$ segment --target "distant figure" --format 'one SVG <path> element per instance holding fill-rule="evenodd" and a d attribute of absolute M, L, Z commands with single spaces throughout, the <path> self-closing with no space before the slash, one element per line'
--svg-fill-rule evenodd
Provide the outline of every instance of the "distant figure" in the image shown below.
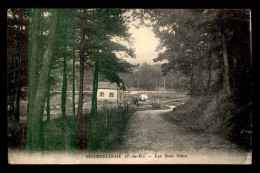
<path fill-rule="evenodd" d="M 144 94 L 141 94 L 139 97 L 141 101 L 144 101 L 148 100 L 148 96 Z"/>
<path fill-rule="evenodd" d="M 138 105 L 138 98 L 133 98 L 133 104 Z"/>

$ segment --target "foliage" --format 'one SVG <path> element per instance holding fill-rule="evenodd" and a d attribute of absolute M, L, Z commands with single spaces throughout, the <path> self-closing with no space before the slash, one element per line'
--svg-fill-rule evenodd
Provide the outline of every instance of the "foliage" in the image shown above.
<path fill-rule="evenodd" d="M 116 108 L 105 108 L 101 111 L 97 113 L 96 117 L 91 118 L 91 122 L 89 122 L 90 126 L 90 131 L 88 149 L 90 151 L 110 151 L 117 150 L 120 148 L 120 144 L 122 144 L 122 135 L 125 130 L 126 124 L 128 119 L 134 111 L 132 107 L 128 105 L 121 105 Z"/>
<path fill-rule="evenodd" d="M 190 78 L 190 95 L 203 95 L 204 91 L 213 90 L 213 86 L 219 90 L 225 87 L 223 79 L 223 71 L 227 71 L 230 81 L 229 81 L 232 93 L 239 97 L 239 95 L 244 95 L 245 90 L 250 90 L 250 47 L 249 14 L 249 10 L 225 10 L 203 9 L 178 9 L 174 10 L 168 9 L 146 9 L 141 11 L 142 21 L 149 19 L 154 28 L 154 31 L 160 40 L 160 44 L 157 50 L 163 50 L 155 60 L 156 61 L 167 60 L 168 62 L 162 65 L 162 68 L 164 75 L 171 71 L 178 71 Z M 223 45 L 227 44 L 228 65 L 227 69 L 224 69 L 223 58 L 223 52 L 224 54 Z M 244 83 L 239 82 L 238 76 L 243 77 Z M 239 69 L 248 69 L 243 72 Z M 219 84 L 219 88 L 215 86 Z M 211 76 L 213 72 L 215 75 Z"/>
<path fill-rule="evenodd" d="M 225 95 L 227 94 L 221 91 L 215 95 L 211 96 L 213 95 L 195 97 L 190 99 L 184 104 L 177 107 L 171 112 L 164 114 L 163 117 L 170 121 L 180 124 L 187 129 L 200 133 L 212 133 L 217 134 L 222 137 L 228 139 L 232 142 L 245 149 L 250 149 L 252 142 L 252 135 L 251 137 L 252 128 L 251 124 L 252 120 L 251 118 L 247 118 L 245 115 L 249 113 L 252 109 L 251 105 L 245 105 L 242 107 L 238 107 L 231 96 Z"/>
<path fill-rule="evenodd" d="M 19 121 L 19 100 L 26 98 L 26 93 L 20 89 L 25 89 L 27 82 L 27 50 L 28 42 L 27 44 L 28 35 L 27 37 L 28 25 L 28 9 L 13 9 L 7 9 L 7 68 L 7 79 L 8 95 L 7 99 L 8 99 L 9 110 L 8 112 L 10 117 L 14 120 Z"/>
<path fill-rule="evenodd" d="M 56 46 L 55 45 L 58 31 L 57 27 L 59 23 L 59 18 L 60 14 L 58 10 L 51 10 L 50 22 L 46 44 L 46 50 L 42 53 L 41 37 L 40 37 L 42 33 L 39 29 L 41 25 L 41 19 L 43 14 L 41 9 L 30 9 L 30 15 L 31 19 L 30 24 L 28 47 L 29 51 L 29 66 L 28 71 L 29 75 L 28 84 L 29 89 L 28 94 L 27 119 L 27 141 L 26 145 L 28 150 L 44 150 L 44 140 L 43 135 L 44 131 L 43 126 L 43 119 L 44 107 L 47 95 L 49 91 L 49 81 L 50 73 L 52 69 L 53 58 Z"/>
<path fill-rule="evenodd" d="M 131 57 L 133 56 L 133 51 L 125 46 L 124 46 L 119 43 L 112 41 L 113 37 L 125 38 L 126 40 L 130 36 L 127 32 L 127 28 L 122 14 L 126 11 L 122 9 L 94 9 L 88 11 L 88 17 L 87 22 L 82 26 L 88 25 L 88 31 L 86 35 L 87 39 L 88 50 L 86 50 L 88 56 L 87 63 L 90 68 L 94 68 L 93 79 L 93 91 L 92 98 L 91 115 L 97 113 L 97 100 L 98 78 L 99 74 L 101 74 L 110 81 L 118 84 L 118 86 L 122 87 L 123 82 L 117 73 L 127 73 L 132 66 L 132 65 L 121 59 L 116 56 L 116 52 L 120 51 L 124 52 Z"/>
<path fill-rule="evenodd" d="M 61 150 L 74 150 L 76 146 L 76 116 L 65 116 L 67 117 L 62 117 L 52 120 L 48 122 L 45 122 L 44 127 L 45 130 L 44 135 L 45 145 L 44 149 L 47 150 L 56 150 L 54 151 Z"/>
<path fill-rule="evenodd" d="M 127 56 L 134 57 L 133 50 L 132 50 L 124 46 L 119 43 L 112 41 L 112 38 L 116 36 L 128 40 L 130 36 L 127 32 L 126 24 L 125 23 L 122 14 L 126 11 L 121 9 L 96 9 L 91 11 L 90 21 L 89 26 L 90 24 L 89 43 L 90 47 L 89 48 L 90 59 L 89 63 L 90 67 L 94 67 L 97 63 L 99 67 L 99 73 L 104 75 L 106 79 L 110 80 L 111 82 L 115 82 L 118 84 L 123 82 L 118 75 L 118 73 L 126 73 L 132 66 L 125 61 L 120 59 L 116 56 L 115 52 L 121 51 L 126 52 Z"/>
<path fill-rule="evenodd" d="M 160 86 L 160 88 L 164 88 L 164 77 L 161 68 L 161 64 L 149 65 L 147 63 L 143 63 L 143 64 L 136 68 L 135 69 L 131 74 L 120 74 L 121 77 L 125 83 L 125 84 L 128 89 L 132 87 L 134 88 L 138 88 L 138 78 L 139 80 L 139 86 L 140 90 L 158 90 Z M 177 72 L 168 72 L 165 77 L 165 84 L 166 90 L 181 90 L 185 91 L 188 90 L 187 77 L 183 76 L 181 73 L 176 71 Z"/>

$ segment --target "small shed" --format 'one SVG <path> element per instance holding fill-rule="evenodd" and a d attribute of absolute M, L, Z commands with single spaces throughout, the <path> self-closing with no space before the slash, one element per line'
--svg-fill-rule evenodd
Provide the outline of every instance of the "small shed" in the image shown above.
<path fill-rule="evenodd" d="M 106 82 L 100 82 L 98 83 L 97 100 L 99 101 L 116 102 L 122 102 L 124 99 L 124 94 L 123 89 L 120 88 L 116 83 Z"/>

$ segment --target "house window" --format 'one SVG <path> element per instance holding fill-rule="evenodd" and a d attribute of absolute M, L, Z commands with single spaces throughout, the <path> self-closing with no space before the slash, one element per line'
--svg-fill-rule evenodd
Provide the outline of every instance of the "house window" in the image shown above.
<path fill-rule="evenodd" d="M 100 92 L 100 97 L 104 97 L 104 92 Z"/>
<path fill-rule="evenodd" d="M 114 93 L 109 93 L 109 97 L 114 97 Z"/>

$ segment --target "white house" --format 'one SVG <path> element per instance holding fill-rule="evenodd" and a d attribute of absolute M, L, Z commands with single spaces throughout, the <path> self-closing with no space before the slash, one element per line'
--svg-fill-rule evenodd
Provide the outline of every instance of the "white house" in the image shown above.
<path fill-rule="evenodd" d="M 104 82 L 99 82 L 98 87 L 97 96 L 97 100 L 100 101 L 117 102 L 122 102 L 124 99 L 124 94 L 123 90 L 118 87 L 116 83 Z"/>

